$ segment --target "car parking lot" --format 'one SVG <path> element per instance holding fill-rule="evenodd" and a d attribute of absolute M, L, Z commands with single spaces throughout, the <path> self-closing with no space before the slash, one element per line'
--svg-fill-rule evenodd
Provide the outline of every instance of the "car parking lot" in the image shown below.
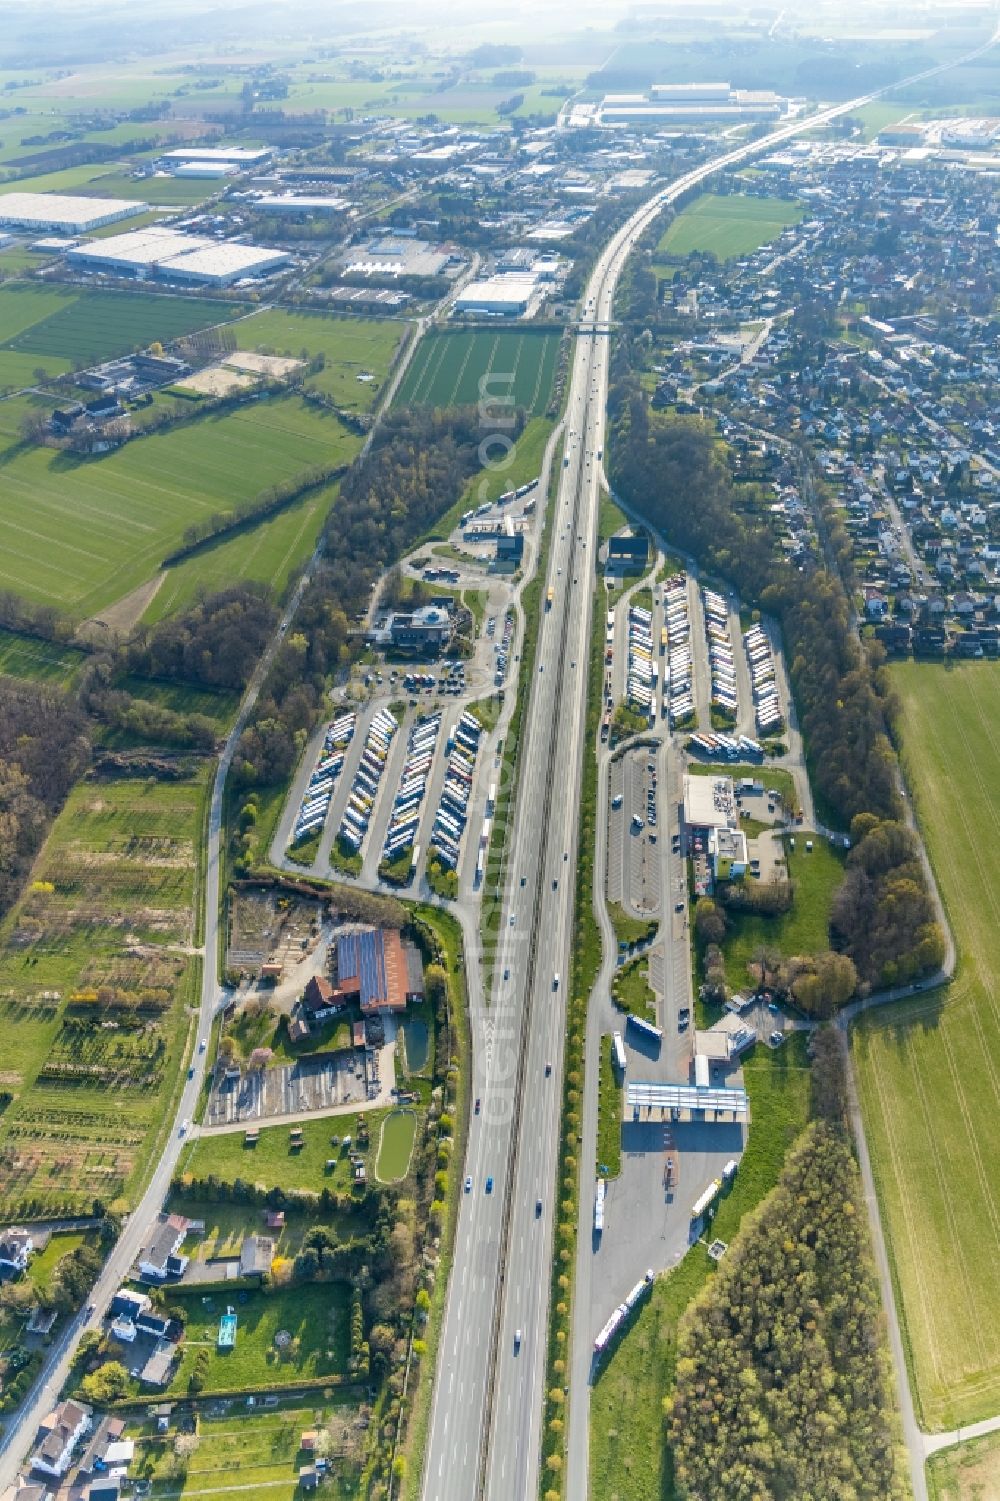
<path fill-rule="evenodd" d="M 609 900 L 622 906 L 629 915 L 639 918 L 658 916 L 661 907 L 660 806 L 655 753 L 643 747 L 631 751 L 611 762 L 607 890 Z"/>

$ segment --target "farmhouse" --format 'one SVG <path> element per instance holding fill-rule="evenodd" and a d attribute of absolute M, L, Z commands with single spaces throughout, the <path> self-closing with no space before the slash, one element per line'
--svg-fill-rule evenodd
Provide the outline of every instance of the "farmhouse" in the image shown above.
<path fill-rule="evenodd" d="M 308 1024 L 320 1025 L 338 1014 L 348 1003 L 349 996 L 341 989 L 335 988 L 324 976 L 313 976 L 304 989 L 301 1005 L 303 1015 Z"/>
<path fill-rule="evenodd" d="M 350 931 L 338 937 L 336 947 L 339 989 L 346 994 L 358 994 L 362 1012 L 383 1010 L 404 1011 L 408 1001 L 419 1001 L 423 995 L 422 978 L 418 978 L 420 957 L 415 952 L 417 974 L 411 974 L 412 962 L 397 930 L 366 929 Z"/>

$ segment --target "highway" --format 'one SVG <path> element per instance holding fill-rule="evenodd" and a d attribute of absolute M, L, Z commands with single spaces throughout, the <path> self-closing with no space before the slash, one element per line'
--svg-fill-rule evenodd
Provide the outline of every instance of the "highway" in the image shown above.
<path fill-rule="evenodd" d="M 565 464 L 559 475 L 546 584 L 552 589 L 552 605 L 542 616 L 521 749 L 521 778 L 510 828 L 506 887 L 490 1011 L 473 1014 L 473 1093 L 482 1104 L 471 1120 L 465 1170 L 472 1184 L 462 1201 L 438 1361 L 422 1492 L 425 1501 L 528 1501 L 538 1490 L 562 1075 L 562 1051 L 571 954 L 576 851 L 594 566 L 608 376 L 608 337 L 618 276 L 636 241 L 665 206 L 718 171 L 742 163 L 880 97 L 881 89 L 809 116 L 707 162 L 659 191 L 613 236 L 594 268 L 585 295 L 567 402 Z M 586 1496 L 586 1403 L 569 1441 L 576 1452 L 574 1501 Z M 945 70 L 935 67 L 902 82 L 909 84 Z M 587 1071 L 588 1096 L 598 1081 Z M 972 55 L 989 51 L 997 36 Z"/>

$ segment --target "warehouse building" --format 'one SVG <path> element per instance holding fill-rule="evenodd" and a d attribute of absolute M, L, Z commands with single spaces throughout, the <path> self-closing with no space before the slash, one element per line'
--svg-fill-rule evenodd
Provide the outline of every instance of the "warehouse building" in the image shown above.
<path fill-rule="evenodd" d="M 263 194 L 253 201 L 253 207 L 263 212 L 281 214 L 337 214 L 345 211 L 351 206 L 349 201 L 340 197 L 327 195 L 300 195 L 289 193 L 282 194 Z"/>
<path fill-rule="evenodd" d="M 195 161 L 205 163 L 209 162 L 226 164 L 245 169 L 261 166 L 270 160 L 272 153 L 269 148 L 223 147 L 210 148 L 194 146 L 171 149 L 159 158 L 160 162 L 172 167 L 187 162 Z"/>
<path fill-rule="evenodd" d="M 518 317 L 526 313 L 538 288 L 537 278 L 532 274 L 509 274 L 495 276 L 469 283 L 455 299 L 454 308 L 455 313 L 471 313 L 502 317 Z"/>
<path fill-rule="evenodd" d="M 243 278 L 263 275 L 286 264 L 290 258 L 287 252 L 186 234 L 166 228 L 154 227 L 86 243 L 67 251 L 66 261 L 74 267 L 145 279 L 155 276 L 164 280 L 224 286 Z"/>
<path fill-rule="evenodd" d="M 138 202 L 69 195 L 27 192 L 13 192 L 0 197 L 0 224 L 37 231 L 54 231 L 69 235 L 78 235 L 147 211 L 148 205 Z"/>
<path fill-rule="evenodd" d="M 706 121 L 710 120 L 777 119 L 785 113 L 788 100 L 771 91 L 734 90 L 729 83 L 654 84 L 646 94 L 609 94 L 604 97 L 598 111 L 599 123 L 607 125 L 646 123 L 657 125 L 673 120 Z"/>
<path fill-rule="evenodd" d="M 172 170 L 174 177 L 182 179 L 219 179 L 235 175 L 239 170 L 231 163 L 226 162 L 197 160 L 189 162 L 180 163 L 174 166 Z"/>

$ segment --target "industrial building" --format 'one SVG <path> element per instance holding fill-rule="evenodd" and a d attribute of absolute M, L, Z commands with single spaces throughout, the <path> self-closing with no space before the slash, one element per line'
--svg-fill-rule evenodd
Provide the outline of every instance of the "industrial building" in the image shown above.
<path fill-rule="evenodd" d="M 167 228 L 151 227 L 76 246 L 67 252 L 66 260 L 75 267 L 143 279 L 154 276 L 173 281 L 185 281 L 209 285 L 224 286 L 242 278 L 263 275 L 286 264 L 291 257 L 284 251 L 191 235 Z"/>
<path fill-rule="evenodd" d="M 269 148 L 225 147 L 209 147 L 190 146 L 176 148 L 166 152 L 159 158 L 160 162 L 172 167 L 176 165 L 194 161 L 201 163 L 221 163 L 243 168 L 259 167 L 270 160 L 272 153 Z"/>
<path fill-rule="evenodd" d="M 401 234 L 376 236 L 366 246 L 352 248 L 342 263 L 340 269 L 344 275 L 361 276 L 371 280 L 395 280 L 401 277 L 435 277 L 443 275 L 452 264 L 457 264 L 459 259 L 449 251 L 432 246 L 430 242 Z"/>
<path fill-rule="evenodd" d="M 786 112 L 787 100 L 772 91 L 734 90 L 729 83 L 690 83 L 686 84 L 655 84 L 644 94 L 609 94 L 604 97 L 597 111 L 598 123 L 606 125 L 640 124 L 646 122 L 655 125 L 678 120 L 704 121 L 715 120 L 763 120 L 780 118 Z"/>
<path fill-rule="evenodd" d="M 521 316 L 527 311 L 538 289 L 538 280 L 534 274 L 512 273 L 487 278 L 469 283 L 457 296 L 454 303 L 454 312 L 459 313 L 467 312 L 493 316 L 516 317 Z"/>
<path fill-rule="evenodd" d="M 182 179 L 219 179 L 238 174 L 238 168 L 231 163 L 226 162 L 197 160 L 177 164 L 173 169 L 173 176 Z"/>
<path fill-rule="evenodd" d="M 56 231 L 63 234 L 76 235 L 117 222 L 147 211 L 148 205 L 138 202 L 69 195 L 29 192 L 13 192 L 0 198 L 0 224 L 37 231 Z"/>
<path fill-rule="evenodd" d="M 351 206 L 349 200 L 340 197 L 327 195 L 309 195 L 285 193 L 283 194 L 262 194 L 253 201 L 253 207 L 263 212 L 281 214 L 337 214 L 345 211 Z"/>

